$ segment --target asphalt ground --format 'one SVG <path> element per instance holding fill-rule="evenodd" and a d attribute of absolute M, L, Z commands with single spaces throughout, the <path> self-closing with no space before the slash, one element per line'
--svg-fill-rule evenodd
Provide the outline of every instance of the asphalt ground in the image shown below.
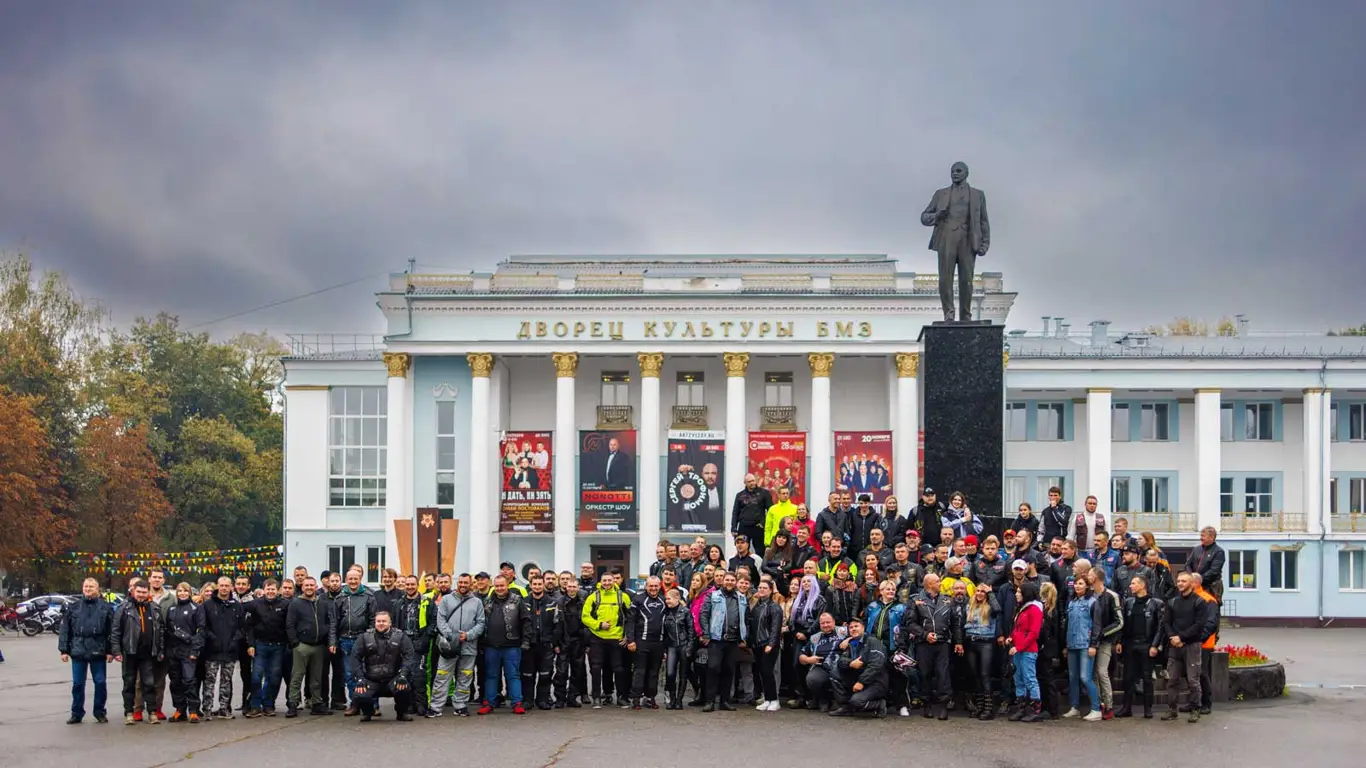
<path fill-rule="evenodd" d="M 70 675 L 56 652 L 54 635 L 27 638 L 0 636 L 6 662 L 0 665 L 0 768 L 87 766 L 102 768 L 148 768 L 184 764 L 197 767 L 346 766 L 368 763 L 496 768 L 653 767 L 743 763 L 754 766 L 901 765 L 926 762 L 1008 768 L 1088 763 L 1116 766 L 1268 766 L 1312 764 L 1316 767 L 1366 765 L 1363 720 L 1366 716 L 1366 630 L 1255 629 L 1226 631 L 1225 642 L 1253 644 L 1286 665 L 1291 694 L 1275 702 L 1227 703 L 1197 724 L 1136 719 L 1094 723 L 1066 720 L 1027 725 L 997 721 L 983 723 L 960 716 L 945 722 L 891 716 L 882 720 L 837 719 L 810 712 L 759 713 L 745 707 L 735 713 L 599 710 L 560 710 L 515 717 L 505 708 L 490 716 L 395 722 L 386 701 L 387 716 L 369 723 L 339 716 L 217 721 L 199 724 L 123 725 L 118 664 L 109 665 L 111 723 L 68 726 Z"/>

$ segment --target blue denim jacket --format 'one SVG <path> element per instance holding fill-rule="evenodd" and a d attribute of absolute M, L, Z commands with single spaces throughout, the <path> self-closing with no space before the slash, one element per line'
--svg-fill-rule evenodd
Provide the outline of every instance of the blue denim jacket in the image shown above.
<path fill-rule="evenodd" d="M 1090 639 L 1093 620 L 1091 611 L 1096 599 L 1092 594 L 1084 597 L 1074 597 L 1067 603 L 1066 622 L 1066 645 L 1068 650 L 1082 650 L 1090 647 Z"/>

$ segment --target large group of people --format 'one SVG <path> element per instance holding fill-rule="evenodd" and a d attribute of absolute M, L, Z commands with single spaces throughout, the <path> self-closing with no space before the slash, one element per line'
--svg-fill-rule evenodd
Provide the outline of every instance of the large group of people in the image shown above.
<path fill-rule="evenodd" d="M 1153 680 L 1168 679 L 1168 721 L 1185 709 L 1191 723 L 1210 711 L 1208 659 L 1217 635 L 1223 553 L 1209 528 L 1176 576 L 1150 534 L 1132 535 L 1123 516 L 1110 522 L 1091 499 L 1074 515 L 1055 488 L 1038 516 L 1026 503 L 1001 537 L 987 535 L 958 492 L 944 506 L 929 487 L 906 515 L 891 496 L 881 512 L 840 488 L 814 519 L 804 505 L 773 499 L 751 474 L 736 500 L 733 556 L 705 538 L 660 544 L 648 576 L 632 590 L 619 573 L 583 563 L 578 573 L 526 569 L 524 581 L 509 561 L 497 573 L 404 575 L 385 568 L 377 590 L 364 584 L 361 566 L 314 576 L 300 566 L 287 579 L 268 578 L 256 589 L 246 576 L 171 587 L 160 570 L 130 581 L 128 599 L 114 609 L 90 578 L 59 628 L 59 652 L 73 665 L 71 724 L 84 720 L 86 676 L 94 678 L 93 717 L 106 723 L 106 662 L 121 662 L 124 721 L 129 724 L 275 716 L 282 688 L 286 717 L 343 714 L 367 721 L 380 714 L 380 699 L 392 698 L 394 719 L 582 708 L 730 710 L 741 704 L 771 713 L 785 706 L 843 716 L 963 716 L 1028 722 L 1082 716 L 1088 721 L 1153 714 Z M 169 682 L 170 717 L 163 700 Z"/>

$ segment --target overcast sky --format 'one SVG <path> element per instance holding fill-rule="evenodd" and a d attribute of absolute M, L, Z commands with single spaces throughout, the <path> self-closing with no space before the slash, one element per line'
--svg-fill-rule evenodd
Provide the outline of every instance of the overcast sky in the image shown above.
<path fill-rule="evenodd" d="M 910 271 L 935 271 L 918 215 L 959 158 L 988 197 L 993 247 L 978 269 L 1000 270 L 1019 297 L 1010 325 L 1034 328 L 1040 315 L 1065 315 L 1078 327 L 1100 316 L 1128 328 L 1187 313 L 1210 318 L 1246 312 L 1257 329 L 1316 329 L 1366 322 L 1366 121 L 1366 4 L 1355 0 L 1098 3 L 741 2 L 176 2 L 12 2 L 0 7 L 0 250 L 27 249 L 43 267 L 66 270 L 80 290 L 105 302 L 120 320 L 166 308 L 190 325 L 418 260 L 467 272 L 519 253 L 890 253 Z M 212 326 L 212 330 L 377 332 L 375 280 Z"/>

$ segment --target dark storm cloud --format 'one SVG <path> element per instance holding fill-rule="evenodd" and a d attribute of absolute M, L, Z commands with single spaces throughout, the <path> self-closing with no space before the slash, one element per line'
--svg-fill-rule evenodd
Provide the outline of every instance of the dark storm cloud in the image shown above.
<path fill-rule="evenodd" d="M 1323 2 L 1310 15 L 1278 3 L 986 4 L 976 10 L 906 3 L 176 4 L 12 4 L 0 13 L 0 169 L 0 244 L 23 245 L 123 316 L 165 307 L 195 323 L 416 260 L 461 269 L 485 269 L 511 253 L 736 252 L 891 252 L 912 270 L 933 270 L 918 214 L 955 159 L 965 159 L 988 196 L 996 237 L 983 269 L 1000 269 L 1020 296 L 1013 324 L 1031 326 L 1039 314 L 1066 315 L 1079 325 L 1099 315 L 1132 326 L 1186 313 L 1210 317 L 1246 311 L 1261 328 L 1359 324 L 1366 161 L 1361 134 L 1365 59 L 1353 36 L 1366 20 L 1359 3 Z M 379 323 L 369 295 L 376 281 L 227 323 L 224 328 L 371 330 Z"/>

